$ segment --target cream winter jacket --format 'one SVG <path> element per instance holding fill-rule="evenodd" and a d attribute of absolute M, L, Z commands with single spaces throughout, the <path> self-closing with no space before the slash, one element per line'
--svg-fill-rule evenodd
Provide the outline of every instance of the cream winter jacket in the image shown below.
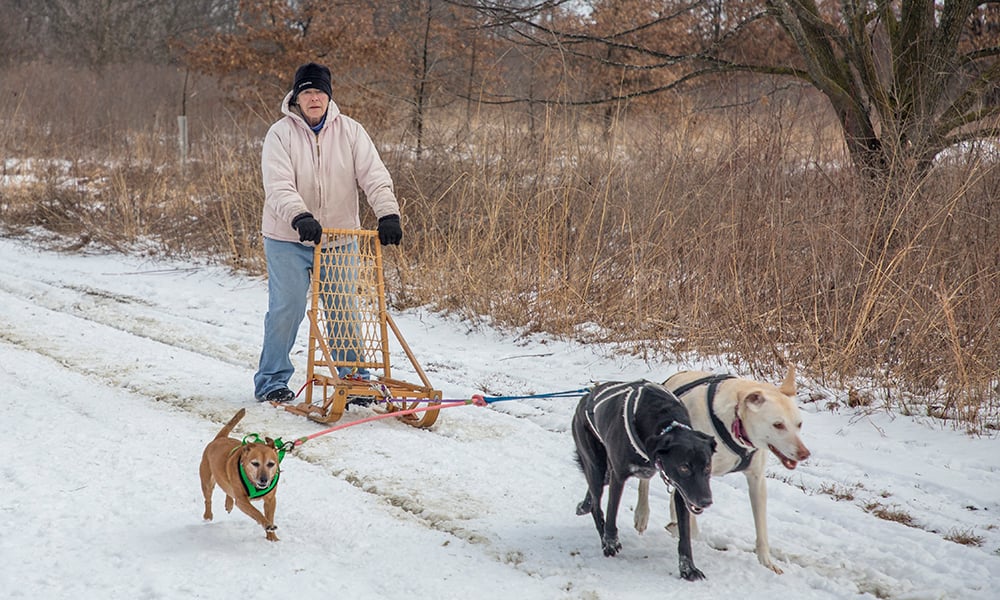
<path fill-rule="evenodd" d="M 318 135 L 311 130 L 304 119 L 289 106 L 290 91 L 282 101 L 282 112 L 285 116 L 271 126 L 265 138 L 262 151 L 262 175 L 265 194 L 261 232 L 266 237 L 277 240 L 299 242 L 299 235 L 291 226 L 291 221 L 302 212 L 310 212 L 324 228 L 360 229 L 358 185 L 363 191 L 377 218 L 400 213 L 391 178 L 370 137 L 358 122 L 340 113 L 338 106 L 331 99 L 324 126 Z"/>

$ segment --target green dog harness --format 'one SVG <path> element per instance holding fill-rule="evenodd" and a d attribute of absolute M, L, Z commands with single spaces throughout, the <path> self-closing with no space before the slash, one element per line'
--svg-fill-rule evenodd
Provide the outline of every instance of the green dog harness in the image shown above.
<path fill-rule="evenodd" d="M 279 468 L 276 471 L 271 483 L 265 489 L 260 489 L 255 486 L 247 475 L 243 466 L 242 462 L 238 462 L 238 470 L 244 487 L 248 495 L 251 500 L 259 498 L 268 494 L 275 488 L 278 482 L 280 474 L 280 463 L 283 459 L 286 452 L 286 445 L 280 438 L 273 441 L 278 453 Z M 244 446 L 250 443 L 256 443 L 267 444 L 257 433 L 251 433 L 244 437 L 241 445 Z"/>
<path fill-rule="evenodd" d="M 278 482 L 280 474 L 280 466 L 270 484 L 265 489 L 260 489 L 253 485 L 248 476 L 246 474 L 242 462 L 239 462 L 239 471 L 243 485 L 250 499 L 252 500 L 266 495 L 274 489 Z"/>

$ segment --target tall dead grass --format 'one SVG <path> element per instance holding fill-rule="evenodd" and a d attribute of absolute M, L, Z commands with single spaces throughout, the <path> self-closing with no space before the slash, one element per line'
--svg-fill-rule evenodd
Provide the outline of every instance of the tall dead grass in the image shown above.
<path fill-rule="evenodd" d="M 881 190 L 843 170 L 837 132 L 808 94 L 760 109 L 732 109 L 723 121 L 700 113 L 663 120 L 634 118 L 619 123 L 610 136 L 587 132 L 574 119 L 552 115 L 540 140 L 486 121 L 474 128 L 466 148 L 442 145 L 411 170 L 401 163 L 410 237 L 398 266 L 405 301 L 490 317 L 534 330 L 622 344 L 639 353 L 724 353 L 741 369 L 771 378 L 786 357 L 827 381 L 897 410 L 928 413 L 974 423 L 997 409 L 1000 236 L 995 226 L 997 165 L 973 153 L 940 167 L 921 185 L 906 186 L 904 175 Z"/>
<path fill-rule="evenodd" d="M 57 247 L 78 248 L 90 243 L 122 251 L 138 251 L 180 255 L 199 254 L 254 271 L 262 271 L 256 222 L 259 218 L 259 141 L 268 119 L 226 102 L 211 81 L 186 78 L 182 70 L 138 64 L 98 73 L 45 64 L 33 64 L 9 68 L 0 79 L 0 144 L 5 158 L 0 174 L 6 183 L 0 189 L 0 221 L 15 231 L 38 225 L 55 234 L 49 238 Z M 188 162 L 180 164 L 178 115 L 184 112 L 190 125 Z"/>
<path fill-rule="evenodd" d="M 648 116 L 619 113 L 609 129 L 581 111 L 550 111 L 531 127 L 512 109 L 486 111 L 467 120 L 444 114 L 430 121 L 420 159 L 407 150 L 404 115 L 386 131 L 372 131 L 395 178 L 404 213 L 405 245 L 388 251 L 387 270 L 396 307 L 423 305 L 505 325 L 592 341 L 614 342 L 641 355 L 723 354 L 741 371 L 773 379 L 786 359 L 819 378 L 891 409 L 954 418 L 976 430 L 997 413 L 1000 370 L 1000 234 L 997 230 L 999 173 L 995 158 L 972 151 L 939 166 L 923 184 L 908 185 L 905 177 L 880 190 L 846 171 L 839 137 L 821 103 L 807 93 L 790 93 L 774 102 L 707 112 L 679 101 L 676 114 Z M 227 109 L 207 83 L 191 97 L 192 142 L 189 163 L 178 165 L 171 95 L 179 91 L 179 74 L 164 73 L 158 79 L 164 87 L 144 101 L 121 99 L 121 119 L 90 114 L 119 101 L 107 98 L 109 87 L 80 78 L 81 122 L 54 119 L 34 103 L 11 95 L 9 77 L 0 80 L 0 141 L 8 168 L 30 171 L 31 179 L 9 178 L 0 191 L 0 218 L 9 230 L 38 224 L 67 238 L 66 245 L 98 242 L 114 248 L 204 255 L 251 272 L 261 273 L 259 144 L 275 108 Z"/>

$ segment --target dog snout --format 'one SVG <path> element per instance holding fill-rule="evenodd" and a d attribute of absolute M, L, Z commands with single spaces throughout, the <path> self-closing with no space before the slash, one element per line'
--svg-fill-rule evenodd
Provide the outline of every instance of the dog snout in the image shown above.
<path fill-rule="evenodd" d="M 712 500 L 709 496 L 708 498 L 703 498 L 697 501 L 689 502 L 689 510 L 693 513 L 697 515 L 702 513 L 712 505 Z"/>
<path fill-rule="evenodd" d="M 806 447 L 800 442 L 797 449 L 797 461 L 804 461 L 810 457 L 811 453 L 807 447 Z"/>
<path fill-rule="evenodd" d="M 690 510 L 696 514 L 699 514 L 713 504 L 713 499 L 709 481 L 702 482 L 694 482 L 685 489 L 681 489 L 681 494 Z"/>

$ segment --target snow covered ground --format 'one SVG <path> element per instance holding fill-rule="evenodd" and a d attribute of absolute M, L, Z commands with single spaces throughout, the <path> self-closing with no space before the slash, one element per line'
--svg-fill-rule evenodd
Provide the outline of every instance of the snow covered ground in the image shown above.
<path fill-rule="evenodd" d="M 309 440 L 284 459 L 278 493 L 278 543 L 268 543 L 259 526 L 241 513 L 225 514 L 216 491 L 216 521 L 204 523 L 197 470 L 203 447 L 241 406 L 249 411 L 236 433 L 256 432 L 289 440 L 324 428 L 305 419 L 251 400 L 266 299 L 266 282 L 210 266 L 103 254 L 60 254 L 42 251 L 23 241 L 0 238 L 0 528 L 0 596 L 7 598 L 165 599 L 274 597 L 319 598 L 689 599 L 996 598 L 1000 583 L 1000 439 L 969 437 L 937 422 L 827 408 L 844 395 L 799 378 L 800 398 L 825 398 L 804 404 L 804 438 L 813 456 L 793 472 L 769 462 L 769 521 L 772 550 L 785 574 L 779 576 L 758 565 L 744 479 L 738 474 L 712 480 L 715 503 L 702 517 L 693 557 L 708 579 L 689 583 L 678 578 L 676 542 L 661 526 L 668 520 L 667 491 L 653 481 L 651 528 L 641 537 L 631 527 L 635 482 L 630 482 L 619 518 L 623 551 L 613 559 L 604 557 L 591 518 L 574 514 L 586 486 L 574 460 L 569 426 L 576 399 L 532 399 L 442 410 L 434 428 L 421 431 L 389 418 Z M 507 334 L 418 310 L 393 315 L 430 379 L 448 398 L 543 393 L 577 389 L 599 380 L 644 378 L 661 380 L 679 368 L 720 368 L 709 361 L 689 364 L 652 363 L 612 353 L 608 348 Z M 394 361 L 396 376 L 417 381 L 401 354 Z M 373 415 L 368 408 L 352 408 L 340 423 Z M 302 346 L 293 388 L 303 384 L 305 358 Z M 912 521 L 907 525 L 875 515 L 892 512 Z M 974 538 L 979 545 L 956 544 L 955 537 Z"/>

